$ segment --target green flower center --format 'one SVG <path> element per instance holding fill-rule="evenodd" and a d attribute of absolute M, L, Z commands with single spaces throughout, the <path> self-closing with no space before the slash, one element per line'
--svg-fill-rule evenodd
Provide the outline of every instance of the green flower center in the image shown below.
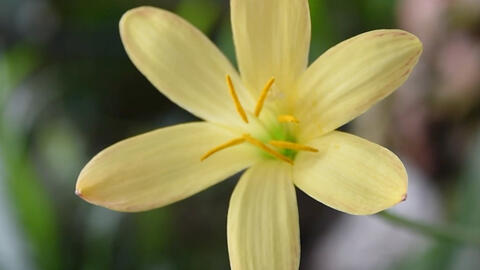
<path fill-rule="evenodd" d="M 262 155 L 266 158 L 275 158 L 286 162 L 293 165 L 294 159 L 298 151 L 304 151 L 317 152 L 317 149 L 297 143 L 294 135 L 290 128 L 289 123 L 298 124 L 299 121 L 292 115 L 279 115 L 275 121 L 266 126 L 259 118 L 261 112 L 268 93 L 275 80 L 272 77 L 266 84 L 262 91 L 255 107 L 253 120 L 260 128 L 260 133 L 255 132 L 254 137 L 250 133 L 246 133 L 239 137 L 219 145 L 206 153 L 199 159 L 202 161 L 217 152 L 230 147 L 243 143 L 248 143 L 259 148 Z M 226 81 L 237 112 L 245 123 L 249 123 L 247 115 L 237 96 L 233 83 L 229 75 L 226 75 Z"/>

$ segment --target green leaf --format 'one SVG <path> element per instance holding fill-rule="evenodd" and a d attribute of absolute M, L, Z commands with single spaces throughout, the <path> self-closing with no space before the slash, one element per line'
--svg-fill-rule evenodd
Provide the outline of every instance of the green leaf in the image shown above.
<path fill-rule="evenodd" d="M 207 34 L 210 33 L 219 17 L 220 13 L 220 7 L 215 1 L 211 0 L 185 0 L 181 1 L 175 12 L 182 17 L 191 23 L 203 32 Z"/>

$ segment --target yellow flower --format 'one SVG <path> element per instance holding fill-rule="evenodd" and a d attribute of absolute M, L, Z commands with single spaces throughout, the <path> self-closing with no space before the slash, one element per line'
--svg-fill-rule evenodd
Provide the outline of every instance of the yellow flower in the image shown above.
<path fill-rule="evenodd" d="M 150 7 L 140 7 L 127 12 L 119 22 L 122 41 L 131 60 L 153 85 L 174 102 L 205 121 L 178 125 L 160 129 L 122 141 L 104 150 L 92 159 L 81 172 L 76 187 L 76 193 L 89 202 L 119 211 L 141 211 L 163 206 L 188 197 L 246 168 L 232 195 L 228 213 L 228 245 L 232 269 L 298 269 L 300 255 L 298 215 L 294 185 L 325 205 L 350 214 L 373 214 L 406 199 L 407 174 L 401 161 L 389 150 L 361 138 L 335 130 L 359 115 L 400 86 L 407 78 L 422 52 L 421 42 L 413 35 L 401 30 L 376 30 L 353 37 L 328 50 L 307 68 L 307 59 L 310 40 L 310 20 L 307 0 L 231 0 L 232 24 L 240 75 L 210 40 L 183 19 L 167 11 Z"/>

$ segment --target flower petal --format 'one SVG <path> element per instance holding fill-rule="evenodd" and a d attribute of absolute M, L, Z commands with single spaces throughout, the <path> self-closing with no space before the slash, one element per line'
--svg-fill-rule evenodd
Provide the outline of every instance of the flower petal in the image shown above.
<path fill-rule="evenodd" d="M 125 48 L 131 60 L 152 84 L 175 103 L 199 117 L 212 122 L 223 123 L 234 123 L 242 121 L 236 113 L 233 102 L 229 94 L 225 78 L 228 73 L 231 77 L 236 87 L 240 99 L 244 106 L 248 105 L 253 107 L 253 100 L 248 92 L 241 87 L 241 82 L 236 71 L 225 57 L 208 38 L 190 24 L 176 15 L 164 10 L 150 7 L 139 7 L 131 10 L 124 14 L 120 22 L 120 33 Z"/>
<path fill-rule="evenodd" d="M 328 50 L 313 63 L 302 76 L 298 86 L 299 95 L 297 102 L 297 112 L 301 121 L 314 124 L 312 129 L 304 129 L 302 136 L 313 138 L 337 128 L 353 119 L 368 109 L 374 104 L 388 95 L 404 83 L 417 62 L 422 51 L 422 45 L 418 38 L 407 32 L 400 30 L 377 30 L 358 35 L 339 44 Z"/>
<path fill-rule="evenodd" d="M 310 20 L 308 0 L 231 0 L 231 18 L 237 57 L 241 74 L 247 87 L 254 93 L 254 97 L 257 97 L 265 84 L 272 76 L 276 78 L 275 85 L 279 87 L 281 91 L 289 91 L 308 63 L 308 54 L 310 39 Z"/>
<path fill-rule="evenodd" d="M 318 149 L 318 153 L 301 152 L 296 156 L 294 170 L 294 183 L 303 191 L 315 199 L 333 208 L 347 213 L 361 215 L 374 214 L 398 203 L 406 198 L 407 186 L 407 173 L 402 163 L 397 156 L 385 148 L 353 135 L 341 132 L 334 131 L 324 136 L 313 140 L 307 144 Z"/>
<path fill-rule="evenodd" d="M 277 161 L 268 160 L 253 166 L 240 179 L 232 195 L 228 212 L 227 231 L 231 270 L 254 270 L 258 269 L 267 270 L 298 270 L 300 255 L 299 230 L 298 215 L 295 190 L 291 176 L 291 165 Z"/>
<path fill-rule="evenodd" d="M 246 144 L 233 147 L 219 152 L 202 162 L 199 159 L 209 150 L 217 145 L 233 138 L 235 135 L 224 129 L 205 122 L 178 125 L 160 129 L 127 139 L 111 146 L 96 155 L 84 168 L 79 175 L 76 188 L 76 193 L 89 202 L 115 210 L 132 212 L 146 210 L 166 205 L 188 197 L 210 186 L 243 169 L 255 162 L 255 150 Z"/>

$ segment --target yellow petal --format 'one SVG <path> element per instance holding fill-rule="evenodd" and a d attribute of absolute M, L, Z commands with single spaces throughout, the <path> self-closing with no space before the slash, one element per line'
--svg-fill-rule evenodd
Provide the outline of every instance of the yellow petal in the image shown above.
<path fill-rule="evenodd" d="M 326 135 L 308 142 L 308 144 L 318 149 L 319 153 L 300 152 L 295 159 L 294 174 L 295 185 L 315 199 L 333 208 L 347 213 L 361 215 L 373 214 L 395 205 L 406 198 L 407 186 L 407 173 L 402 163 L 397 156 L 385 148 L 353 135 L 341 132 L 334 131 Z"/>
<path fill-rule="evenodd" d="M 120 33 L 125 48 L 131 60 L 153 85 L 165 95 L 180 106 L 201 118 L 212 122 L 223 123 L 234 123 L 243 121 L 237 115 L 225 81 L 225 75 L 230 75 L 234 83 L 241 102 L 245 106 L 254 107 L 254 102 L 249 92 L 244 89 L 236 71 L 225 57 L 208 38 L 190 24 L 178 16 L 167 11 L 150 7 L 139 7 L 131 10 L 124 14 L 120 22 Z"/>
<path fill-rule="evenodd" d="M 254 165 L 242 176 L 233 193 L 230 202 L 227 225 L 228 246 L 231 266 L 231 270 L 298 270 L 300 255 L 298 213 L 295 190 L 291 176 L 291 166 L 285 163 L 271 160 Z"/>
<path fill-rule="evenodd" d="M 310 39 L 310 22 L 308 0 L 231 0 L 231 16 L 236 52 L 240 70 L 245 83 L 254 94 L 254 97 L 258 97 L 264 85 L 272 76 L 276 79 L 274 86 L 285 92 L 291 89 L 297 78 L 306 69 Z"/>
<path fill-rule="evenodd" d="M 358 35 L 339 44 L 328 50 L 313 63 L 302 76 L 298 86 L 299 95 L 297 102 L 297 108 L 298 116 L 301 122 L 312 122 L 311 129 L 304 129 L 301 136 L 305 138 L 313 138 L 337 128 L 353 119 L 368 109 L 374 104 L 388 95 L 404 83 L 417 62 L 422 51 L 422 45 L 418 38 L 407 32 L 400 30 L 377 30 Z"/>
<path fill-rule="evenodd" d="M 219 143 L 231 139 L 235 135 L 224 129 L 205 122 L 178 125 L 160 129 L 124 140 L 107 148 L 95 156 L 84 168 L 79 175 L 76 188 L 77 194 L 89 202 L 115 210 L 132 212 L 146 210 L 166 205 L 185 198 L 202 190 L 251 165 L 255 160 L 255 150 L 247 145 L 239 145 L 222 151 L 202 162 L 199 159 L 210 149 L 214 147 Z"/>

